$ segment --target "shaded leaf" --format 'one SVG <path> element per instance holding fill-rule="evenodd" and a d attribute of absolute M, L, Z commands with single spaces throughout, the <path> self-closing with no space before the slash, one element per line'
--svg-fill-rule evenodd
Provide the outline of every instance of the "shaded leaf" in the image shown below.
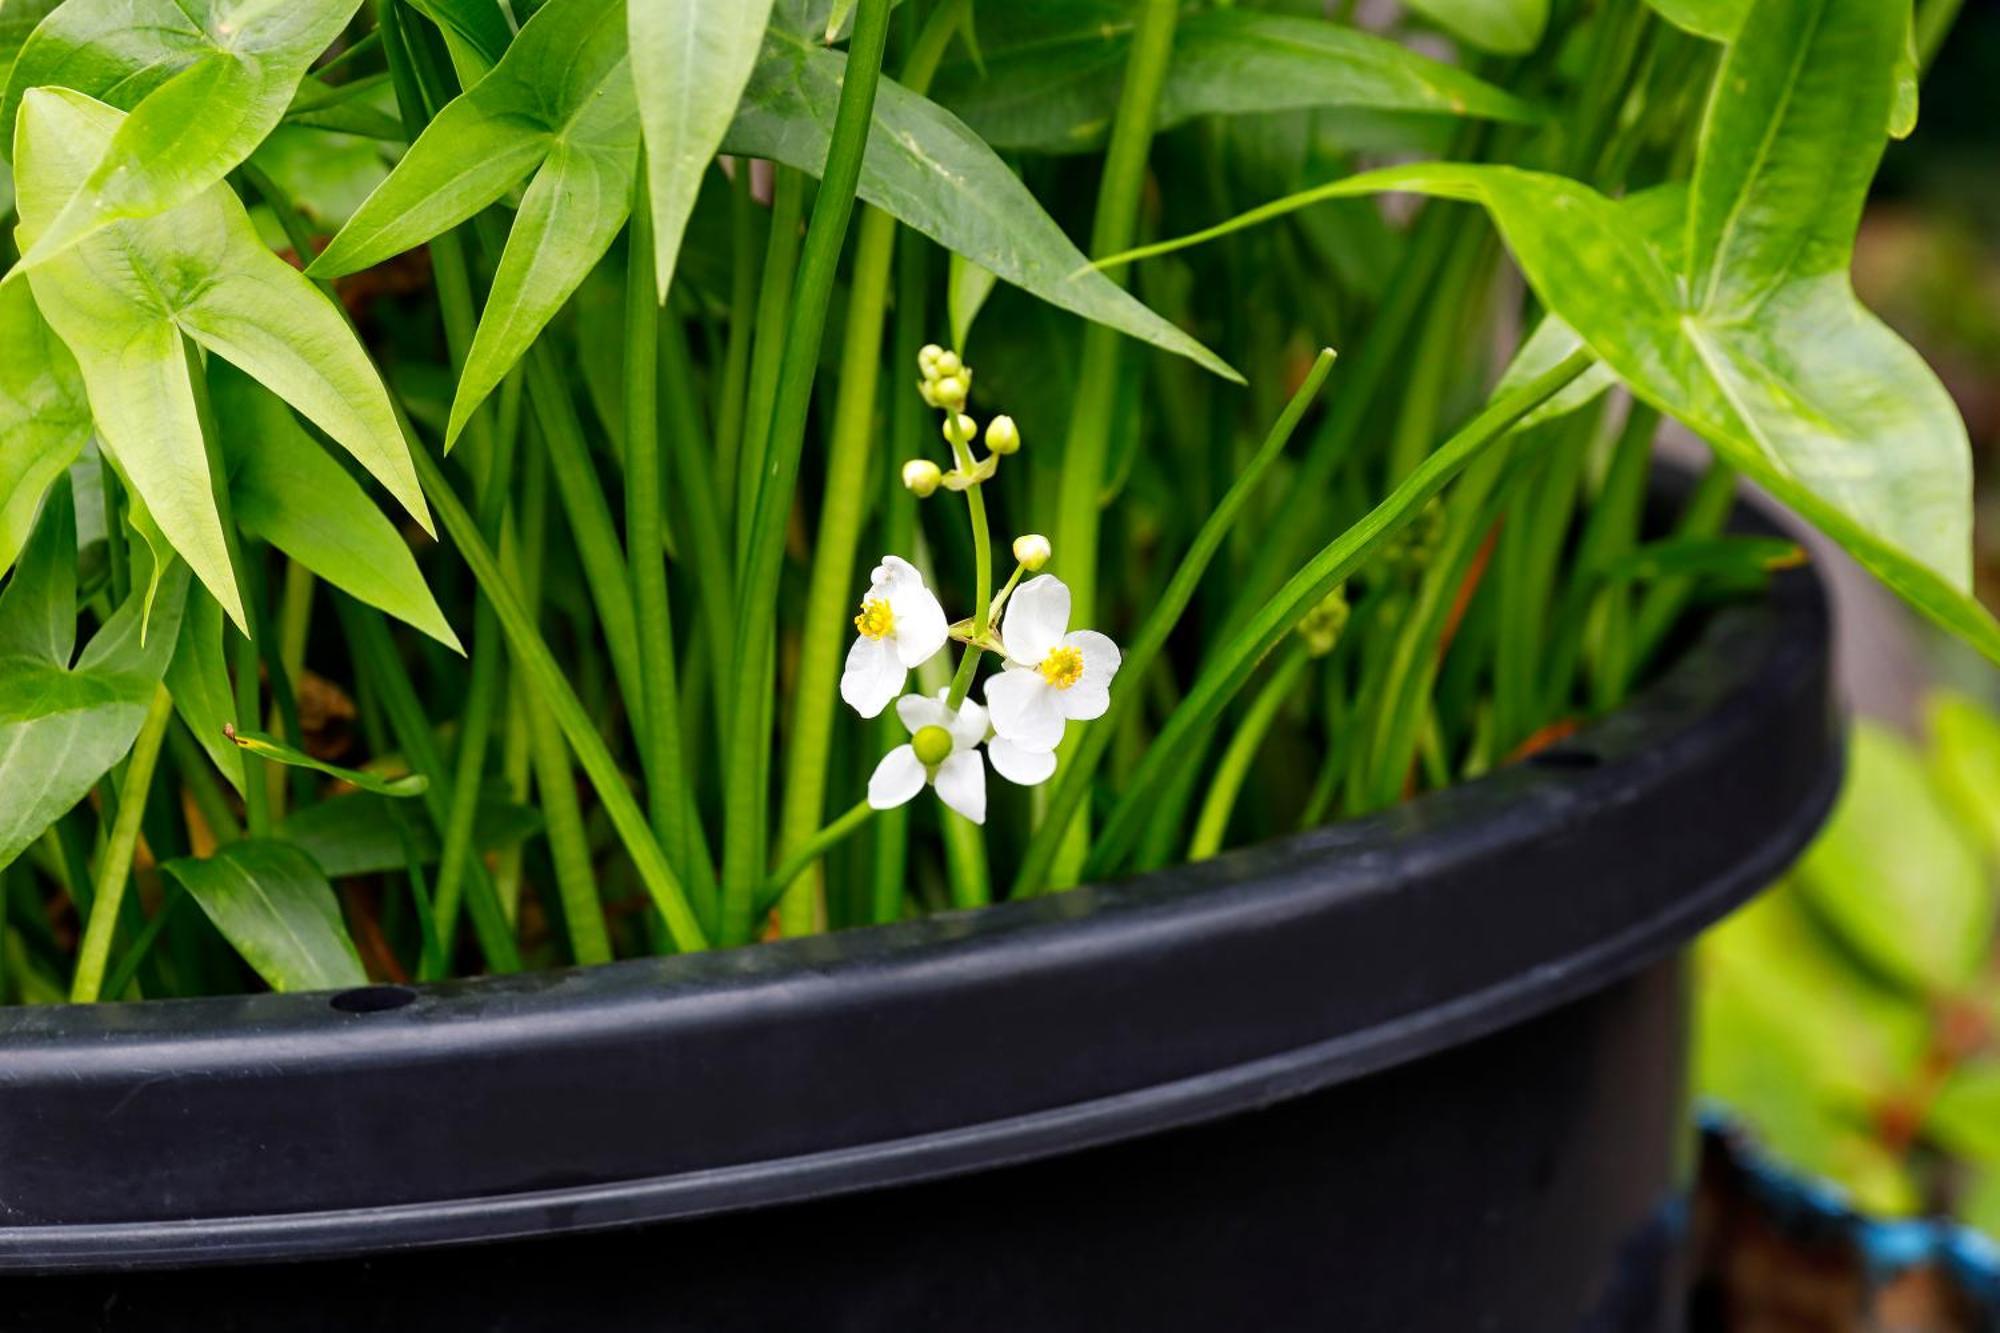
<path fill-rule="evenodd" d="M 226 728 L 225 736 L 239 748 L 261 758 L 287 766 L 307 769 L 319 772 L 367 792 L 382 796 L 404 798 L 421 795 L 428 788 L 428 777 L 423 774 L 411 774 L 390 778 L 326 762 L 264 733 L 233 727 Z"/>
<path fill-rule="evenodd" d="M 1348 108 L 1530 122 L 1540 118 L 1535 107 L 1457 68 L 1418 54 L 1392 41 L 1324 20 L 1228 8 L 1184 16 L 1176 30 L 1173 60 L 1161 89 L 1156 122 L 1161 129 L 1204 115 L 1233 115 L 1319 108 Z M 1108 133 L 1135 23 L 1134 8 L 1127 0 L 1031 0 L 981 15 L 984 72 L 970 60 L 940 70 L 934 94 L 984 139 L 998 148 L 1074 153 L 1099 147 Z"/>
<path fill-rule="evenodd" d="M 237 721 L 236 707 L 224 653 L 224 615 L 219 603 L 198 586 L 190 589 L 176 645 L 164 677 L 176 710 L 218 770 L 240 794 L 244 787 L 243 765 L 236 747 L 231 744 L 225 730 Z"/>
<path fill-rule="evenodd" d="M 1539 43 L 1547 25 L 1549 14 L 1548 0 L 1409 0 L 1411 7 L 1423 13 L 1456 36 L 1483 50 L 1502 55 L 1521 55 L 1533 50 Z"/>
<path fill-rule="evenodd" d="M 1920 992 L 1945 992 L 1959 988 L 1977 973 L 1986 956 L 1993 922 L 1994 891 L 1968 838 L 1956 826 L 1910 744 L 1880 726 L 1863 720 L 1855 726 L 1847 781 L 1829 825 L 1801 863 L 1798 876 L 1804 895 L 1856 952 L 1889 977 Z"/>
<path fill-rule="evenodd" d="M 315 276 L 350 274 L 424 242 L 494 203 L 532 173 L 502 255 L 454 398 L 447 430 L 448 445 L 610 246 L 628 215 L 640 128 L 627 57 L 623 0 L 551 0 L 527 23 L 490 73 L 445 108 L 308 270 Z"/>
<path fill-rule="evenodd" d="M 184 336 L 237 365 L 290 402 L 357 458 L 428 529 L 429 517 L 400 428 L 369 358 L 340 313 L 316 287 L 265 247 L 234 193 L 219 185 L 163 216 L 114 224 L 28 272 L 36 303 L 80 365 L 100 438 L 162 532 L 240 625 L 245 624 L 216 508 L 183 342 Z M 119 112 L 77 93 L 37 88 L 25 100 L 16 143 L 24 236 L 33 237 L 56 214 L 122 120 Z"/>
<path fill-rule="evenodd" d="M 367 979 L 326 876 L 305 852 L 275 839 L 248 839 L 228 844 L 211 857 L 175 859 L 160 868 L 192 896 L 227 941 L 274 990 L 282 992 L 334 989 L 364 984 Z"/>
<path fill-rule="evenodd" d="M 704 172 L 721 145 L 758 59 L 772 0 L 651 0 L 629 5 L 628 24 L 632 72 L 646 144 L 658 293 L 664 302 Z"/>
<path fill-rule="evenodd" d="M 48 85 L 70 88 L 129 112 L 99 144 L 63 206 L 39 226 L 22 262 L 36 265 L 120 219 L 151 217 L 198 197 L 240 164 L 279 121 L 312 61 L 330 45 L 358 9 L 359 0 L 86 0 L 69 0 L 37 28 L 20 50 L 0 114 L 10 138 L 27 89 Z"/>
<path fill-rule="evenodd" d="M 944 109 L 885 78 L 880 87 L 859 186 L 860 196 L 943 246 L 1050 303 L 1194 361 L 1225 378 L 1241 378 L 1209 350 L 1088 265 L 1083 255 L 991 148 Z M 724 145 L 725 151 L 776 160 L 818 176 L 824 166 L 846 57 L 772 28 L 758 68 Z"/>
<path fill-rule="evenodd" d="M 91 416 L 77 363 L 42 317 L 26 284 L 0 284 L 0 574 L 9 569 L 31 530 L 43 495 L 76 457 L 91 434 Z"/>
<path fill-rule="evenodd" d="M 84 796 L 99 777 L 131 749 L 175 644 L 188 578 L 186 566 L 177 563 L 160 578 L 149 635 L 140 634 L 146 607 L 144 592 L 136 591 L 96 633 L 73 668 L 67 662 L 74 636 L 75 519 L 64 482 L 52 491 L 61 502 L 47 505 L 12 579 L 0 596 L 0 790 L 9 794 L 0 804 L 0 868 L 5 866 Z"/>
<path fill-rule="evenodd" d="M 409 624 L 455 650 L 461 644 L 432 597 L 406 541 L 348 472 L 309 436 L 280 400 L 232 367 L 217 362 L 209 372 L 235 521 L 245 533 L 269 542 L 341 590 Z"/>
<path fill-rule="evenodd" d="M 949 256 L 947 296 L 953 347 L 962 352 L 967 348 L 972 323 L 998 280 L 991 272 L 967 260 L 963 256 L 953 253 Z"/>
<path fill-rule="evenodd" d="M 421 862 L 435 862 L 440 854 L 439 840 L 428 819 L 408 820 L 409 844 L 405 841 L 403 824 L 384 799 L 364 791 L 320 801 L 291 813 L 277 827 L 276 834 L 310 854 L 330 878 L 398 871 L 406 866 L 410 846 Z M 473 846 L 481 854 L 519 845 L 540 830 L 542 820 L 534 808 L 485 796 L 478 801 Z"/>

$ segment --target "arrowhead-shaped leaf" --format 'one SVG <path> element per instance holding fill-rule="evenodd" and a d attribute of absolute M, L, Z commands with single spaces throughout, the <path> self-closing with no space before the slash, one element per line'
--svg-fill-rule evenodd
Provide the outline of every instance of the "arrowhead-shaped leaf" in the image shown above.
<path fill-rule="evenodd" d="M 640 132 L 627 55 L 623 0 L 552 0 L 530 20 L 487 75 L 443 110 L 394 170 L 308 270 L 317 276 L 351 273 L 418 245 L 489 206 L 533 173 L 502 256 L 452 404 L 446 442 L 454 441 L 466 422 L 608 249 L 628 215 Z"/>
<path fill-rule="evenodd" d="M 93 783 L 130 749 L 173 650 L 188 582 L 186 566 L 177 563 L 161 577 L 149 634 L 140 634 L 146 598 L 137 590 L 97 632 L 72 670 L 68 660 L 74 641 L 75 519 L 66 479 L 51 488 L 49 504 L 0 599 L 0 787 L 10 798 L 0 802 L 0 867 L 6 866 L 89 791 Z"/>
<path fill-rule="evenodd" d="M 628 26 L 633 78 L 646 144 L 658 292 L 664 301 L 704 172 L 718 151 L 755 66 L 771 10 L 771 0 L 644 0 L 629 6 Z"/>
<path fill-rule="evenodd" d="M 159 217 L 115 223 L 28 273 L 38 307 L 78 361 L 100 437 L 164 534 L 240 626 L 244 621 L 214 500 L 183 340 L 185 336 L 243 369 L 291 403 L 356 457 L 428 530 L 429 514 L 385 390 L 355 335 L 323 293 L 264 246 L 236 195 L 220 184 Z M 31 242 L 59 213 L 123 121 L 122 113 L 76 92 L 35 88 L 24 99 L 16 140 L 23 238 Z"/>
<path fill-rule="evenodd" d="M 1225 378 L 1241 378 L 1203 345 L 1095 270 L 995 152 L 952 114 L 886 78 L 880 85 L 859 184 L 860 196 L 946 248 L 1052 304 L 1192 360 Z M 723 148 L 733 153 L 772 159 L 816 175 L 823 171 L 846 57 L 772 26 L 762 58 Z"/>
<path fill-rule="evenodd" d="M 273 989 L 280 992 L 335 989 L 364 984 L 367 978 L 341 916 L 337 900 L 324 874 L 304 851 L 276 839 L 248 839 L 229 844 L 210 857 L 176 859 L 161 868 L 193 897 L 222 935 Z"/>
<path fill-rule="evenodd" d="M 45 85 L 71 88 L 130 112 L 99 148 L 65 205 L 43 223 L 22 262 L 33 267 L 120 219 L 150 217 L 197 197 L 245 160 L 283 115 L 312 61 L 330 45 L 358 9 L 357 0 L 71 0 L 38 26 L 22 47 L 9 80 L 0 118 L 10 139 L 27 90 Z"/>
<path fill-rule="evenodd" d="M 1456 67 L 1420 55 L 1395 42 L 1324 20 L 1231 8 L 1187 15 L 1176 29 L 1172 62 L 1162 86 L 1156 120 L 1162 129 L 1203 115 L 1251 114 L 1323 107 L 1349 107 L 1526 122 L 1540 118 L 1534 106 Z M 981 13 L 982 60 L 956 63 L 940 70 L 934 95 L 989 143 L 999 148 L 1074 153 L 1101 145 L 1113 117 L 1136 18 L 1129 0 L 1028 0 L 990 15 Z"/>
<path fill-rule="evenodd" d="M 283 402 L 227 364 L 212 364 L 209 375 L 234 516 L 242 531 L 270 543 L 343 591 L 400 619 L 457 651 L 461 646 L 424 581 L 406 541 L 349 473 L 305 432 Z"/>
<path fill-rule="evenodd" d="M 11 566 L 31 530 L 44 492 L 76 457 L 91 434 L 91 417 L 81 377 L 73 357 L 44 321 L 25 283 L 0 284 L 0 575 Z"/>

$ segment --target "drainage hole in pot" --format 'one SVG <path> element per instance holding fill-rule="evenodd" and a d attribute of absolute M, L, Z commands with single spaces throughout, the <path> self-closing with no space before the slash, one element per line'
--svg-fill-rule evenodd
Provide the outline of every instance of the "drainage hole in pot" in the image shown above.
<path fill-rule="evenodd" d="M 1528 763 L 1538 767 L 1567 771 L 1591 770 L 1601 764 L 1601 757 L 1593 751 L 1575 748 L 1552 748 L 1539 751 L 1529 757 Z"/>
<path fill-rule="evenodd" d="M 360 1014 L 380 1012 L 402 1008 L 417 999 L 417 992 L 407 987 L 396 985 L 373 985 L 346 990 L 333 996 L 330 1002 L 332 1007 L 342 1012 Z"/>

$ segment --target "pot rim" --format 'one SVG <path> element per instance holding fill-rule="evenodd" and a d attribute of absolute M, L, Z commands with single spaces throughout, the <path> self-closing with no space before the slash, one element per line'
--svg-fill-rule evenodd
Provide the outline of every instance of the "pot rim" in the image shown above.
<path fill-rule="evenodd" d="M 1782 872 L 1824 817 L 1840 784 L 1840 728 L 1828 687 L 1829 616 L 1816 570 L 1778 574 L 1765 599 L 1717 611 L 1678 660 L 1625 707 L 1529 761 L 1381 813 L 1155 873 L 1031 900 L 749 949 L 419 987 L 0 1010 L 0 1271 L 187 1265 L 329 1255 L 580 1230 L 754 1208 L 1000 1166 L 1160 1131 L 1273 1103 L 1460 1044 L 1602 988 L 1675 950 Z"/>

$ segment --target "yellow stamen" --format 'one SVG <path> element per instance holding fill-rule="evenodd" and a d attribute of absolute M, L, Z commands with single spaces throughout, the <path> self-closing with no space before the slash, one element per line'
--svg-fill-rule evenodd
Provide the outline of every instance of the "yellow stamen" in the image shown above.
<path fill-rule="evenodd" d="M 1075 684 L 1083 674 L 1084 662 L 1081 650 L 1073 646 L 1063 645 L 1052 649 L 1037 669 L 1050 686 L 1060 690 L 1066 690 Z"/>
<path fill-rule="evenodd" d="M 869 599 L 862 604 L 861 613 L 854 618 L 853 623 L 862 636 L 872 639 L 881 639 L 890 635 L 894 627 L 894 616 L 888 601 L 880 599 Z"/>

